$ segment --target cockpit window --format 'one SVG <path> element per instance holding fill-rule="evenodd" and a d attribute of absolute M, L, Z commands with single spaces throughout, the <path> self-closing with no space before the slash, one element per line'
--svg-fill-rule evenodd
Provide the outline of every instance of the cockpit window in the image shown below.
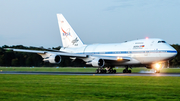
<path fill-rule="evenodd" d="M 158 41 L 158 43 L 167 43 L 164 41 Z"/>

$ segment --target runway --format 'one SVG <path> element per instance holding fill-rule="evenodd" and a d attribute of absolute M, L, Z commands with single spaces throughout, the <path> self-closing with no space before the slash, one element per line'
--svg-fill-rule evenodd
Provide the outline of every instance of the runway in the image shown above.
<path fill-rule="evenodd" d="M 16 74 L 31 75 L 82 75 L 97 76 L 171 76 L 180 77 L 180 73 L 124 73 L 108 74 L 98 74 L 91 72 L 32 72 L 16 71 L 2 71 L 4 72 L 0 72 L 0 74 Z"/>

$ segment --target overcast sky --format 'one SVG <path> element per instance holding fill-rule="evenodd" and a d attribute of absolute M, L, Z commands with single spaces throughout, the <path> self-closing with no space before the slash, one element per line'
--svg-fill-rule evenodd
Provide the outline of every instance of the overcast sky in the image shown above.
<path fill-rule="evenodd" d="M 130 40 L 139 39 L 147 37 L 152 38 L 161 38 L 165 40 L 171 44 L 180 44 L 180 0 L 0 0 L 0 46 L 5 45 L 16 45 L 35 46 L 37 47 L 42 46 L 46 48 L 49 48 L 58 46 L 62 46 L 62 44 L 58 27 L 57 17 L 56 14 L 61 12 L 70 24 L 81 39 L 85 44 L 100 43 L 116 43 Z"/>

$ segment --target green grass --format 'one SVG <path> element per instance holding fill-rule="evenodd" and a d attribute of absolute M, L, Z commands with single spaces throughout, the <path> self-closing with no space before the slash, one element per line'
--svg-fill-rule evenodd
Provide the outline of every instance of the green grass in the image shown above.
<path fill-rule="evenodd" d="M 54 67 L 33 67 L 35 68 L 29 67 L 6 67 L 8 68 L 4 67 L 0 67 L 0 70 L 5 71 L 38 71 L 53 72 L 94 72 L 96 71 L 94 70 L 98 68 L 85 68 L 81 67 L 82 68 L 78 67 L 80 68 L 74 67 L 62 67 L 58 68 Z"/>
<path fill-rule="evenodd" d="M 97 68 L 90 67 L 86 68 L 80 67 L 82 68 L 78 67 L 62 67 L 58 68 L 52 67 L 37 67 L 31 68 L 33 67 L 29 68 L 31 67 L 0 67 L 0 72 L 1 70 L 4 71 L 37 71 L 52 72 L 95 72 L 95 71 Z M 180 68 L 163 68 L 161 71 L 161 73 L 180 73 Z M 150 71 L 150 69 L 142 68 L 133 68 L 132 71 L 132 73 L 139 73 L 141 71 Z M 124 68 L 116 68 L 117 72 L 123 73 L 122 72 Z"/>
<path fill-rule="evenodd" d="M 0 74 L 0 101 L 45 101 L 43 100 L 52 101 L 96 101 L 100 100 L 105 101 L 118 101 L 122 100 L 127 101 L 133 101 L 137 100 L 146 101 L 148 100 L 153 101 L 179 101 L 180 97 L 180 77 L 151 77 L 129 76 L 70 76 L 48 75 L 18 75 Z"/>

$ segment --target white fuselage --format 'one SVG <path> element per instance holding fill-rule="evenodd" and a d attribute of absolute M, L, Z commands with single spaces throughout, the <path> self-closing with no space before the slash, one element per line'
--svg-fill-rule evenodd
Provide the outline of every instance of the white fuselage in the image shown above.
<path fill-rule="evenodd" d="M 145 39 L 130 41 L 122 43 L 103 44 L 99 44 L 85 45 L 81 47 L 71 48 L 63 48 L 60 50 L 66 52 L 71 53 L 86 54 L 90 56 L 96 56 L 98 57 L 103 56 L 107 56 L 112 57 L 110 56 L 116 57 L 120 56 L 129 57 L 131 58 L 131 60 L 126 62 L 120 63 L 122 62 L 117 63 L 117 62 L 113 65 L 128 65 L 145 64 L 149 64 L 158 62 L 165 61 L 173 57 L 177 54 L 177 51 L 172 47 L 164 41 L 161 39 L 153 38 L 155 39 Z M 87 62 L 85 58 L 84 61 L 86 61 Z"/>

